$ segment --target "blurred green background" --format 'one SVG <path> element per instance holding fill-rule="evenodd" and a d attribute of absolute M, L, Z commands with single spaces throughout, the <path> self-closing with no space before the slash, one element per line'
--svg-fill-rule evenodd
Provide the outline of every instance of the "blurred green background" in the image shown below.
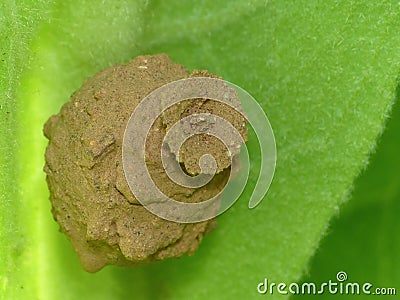
<path fill-rule="evenodd" d="M 281 1 L 277 0 L 227 1 L 97 1 L 91 0 L 79 1 L 23 0 L 0 2 L 0 198 L 0 299 L 251 299 L 255 298 L 284 299 L 289 295 L 257 295 L 257 284 L 266 278 L 274 282 L 322 282 L 335 279 L 337 271 L 346 271 L 349 281 L 371 282 L 375 287 L 395 287 L 400 291 L 399 193 L 400 183 L 399 173 L 400 125 L 398 81 L 400 52 L 400 8 L 398 1 Z M 207 69 L 244 88 L 256 98 L 267 114 L 274 129 L 278 151 L 277 171 L 269 194 L 255 210 L 247 210 L 247 203 L 259 166 L 259 157 L 253 154 L 249 186 L 234 207 L 220 217 L 217 230 L 206 237 L 195 255 L 135 269 L 108 267 L 93 275 L 82 271 L 71 246 L 52 219 L 43 168 L 46 142 L 42 134 L 42 126 L 49 116 L 56 113 L 86 78 L 111 65 L 126 62 L 138 55 L 163 52 L 189 69 Z M 325 294 L 313 297 L 345 299 L 358 296 L 332 295 Z M 250 151 L 257 152 L 256 138 L 252 136 L 248 144 Z M 396 299 L 396 296 L 379 296 L 383 299 Z"/>

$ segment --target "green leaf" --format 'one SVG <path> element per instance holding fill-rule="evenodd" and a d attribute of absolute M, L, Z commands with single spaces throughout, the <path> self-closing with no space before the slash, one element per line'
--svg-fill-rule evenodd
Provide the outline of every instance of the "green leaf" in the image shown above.
<path fill-rule="evenodd" d="M 311 267 L 304 281 L 320 283 L 336 277 L 337 271 L 345 271 L 349 277 L 346 282 L 357 282 L 361 285 L 366 282 L 372 283 L 371 293 L 376 288 L 396 288 L 397 296 L 384 296 L 385 299 L 397 299 L 400 288 L 400 261 L 397 256 L 400 251 L 400 241 L 397 236 L 400 231 L 400 221 L 398 217 L 400 210 L 400 156 L 398 155 L 400 148 L 399 134 L 400 130 L 400 90 L 398 88 L 396 98 L 397 102 L 393 109 L 393 116 L 389 121 L 385 132 L 380 141 L 378 150 L 372 157 L 367 170 L 356 180 L 352 200 L 343 209 L 339 218 L 335 219 L 329 231 L 331 232 L 323 241 L 320 248 L 312 261 Z M 318 299 L 333 299 L 338 296 L 326 294 L 320 295 Z M 343 295 L 342 299 L 354 299 L 354 295 Z M 308 299 L 308 296 L 298 296 L 293 299 Z"/>
<path fill-rule="evenodd" d="M 27 1 L 22 1 L 18 3 L 3 1 L 0 5 L 0 128 L 1 132 L 0 145 L 0 222 L 1 226 L 0 235 L 0 295 L 6 298 L 14 294 L 14 290 L 22 290 L 22 281 L 29 276 L 34 282 L 37 271 L 32 267 L 22 270 L 24 263 L 23 254 L 31 250 L 27 248 L 25 224 L 25 217 L 22 211 L 26 201 L 19 187 L 19 176 L 26 170 L 19 160 L 15 157 L 15 153 L 20 145 L 17 135 L 17 130 L 20 125 L 18 121 L 18 112 L 24 108 L 17 98 L 18 91 L 24 88 L 21 84 L 22 69 L 32 61 L 33 54 L 29 48 L 29 42 L 37 32 L 39 23 L 47 16 L 49 1 L 38 1 L 34 3 Z M 37 294 L 36 283 L 29 287 L 28 293 Z"/>
<path fill-rule="evenodd" d="M 108 3 L 88 0 L 77 3 L 58 1 L 51 3 L 29 1 L 23 4 L 3 4 L 1 17 L 3 47 L 7 53 L 2 71 L 1 92 L 1 152 L 1 242 L 0 294 L 7 299 L 127 299 L 204 299 L 246 299 L 257 297 L 256 285 L 266 277 L 274 282 L 292 282 L 300 279 L 304 269 L 326 231 L 330 218 L 338 212 L 339 206 L 347 198 L 353 181 L 364 165 L 380 133 L 393 101 L 400 55 L 400 6 L 392 1 L 358 3 L 347 1 L 208 1 L 116 1 Z M 269 194 L 255 210 L 246 208 L 253 181 L 235 206 L 219 218 L 219 227 L 206 238 L 194 256 L 133 269 L 108 267 L 94 275 L 82 271 L 68 241 L 59 233 L 50 213 L 47 188 L 42 170 L 46 142 L 41 133 L 42 125 L 51 114 L 57 113 L 60 107 L 80 85 L 85 78 L 110 65 L 127 61 L 139 54 L 164 52 L 189 68 L 205 68 L 246 89 L 258 100 L 268 115 L 275 132 L 278 150 L 277 172 Z M 258 150 L 253 137 L 249 144 L 250 150 Z M 269 298 L 287 298 L 276 293 Z M 4 119 L 8 110 L 11 116 Z M 258 163 L 256 155 L 252 162 Z"/>

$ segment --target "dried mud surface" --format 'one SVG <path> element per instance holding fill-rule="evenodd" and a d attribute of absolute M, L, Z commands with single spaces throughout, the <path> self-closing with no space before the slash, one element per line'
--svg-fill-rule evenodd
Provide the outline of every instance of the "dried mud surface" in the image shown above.
<path fill-rule="evenodd" d="M 46 152 L 46 163 L 44 169 L 47 174 L 53 216 L 60 226 L 60 230 L 67 235 L 79 257 L 83 268 L 90 272 L 96 272 L 106 265 L 112 264 L 126 266 L 138 265 L 194 253 L 202 239 L 215 225 L 215 220 L 192 224 L 181 224 L 162 219 L 147 211 L 135 198 L 129 188 L 124 175 L 122 163 L 122 143 L 125 127 L 132 112 L 141 100 L 155 89 L 169 82 L 193 76 L 216 77 L 205 71 L 196 71 L 189 73 L 183 66 L 173 63 L 167 55 L 140 56 L 125 65 L 118 65 L 107 69 L 86 80 L 82 86 L 62 108 L 58 114 L 51 117 L 44 126 L 44 134 L 50 140 Z M 193 189 L 176 186 L 163 171 L 160 155 L 161 143 L 167 129 L 183 116 L 198 112 L 209 112 L 223 117 L 231 122 L 246 139 L 245 120 L 242 115 L 214 101 L 203 99 L 188 100 L 166 110 L 153 125 L 146 143 L 146 160 L 151 176 L 161 190 L 170 197 L 183 202 L 198 202 L 207 200 L 223 188 L 229 176 L 230 168 L 230 159 L 223 144 L 215 138 L 205 135 L 194 136 L 183 144 L 180 154 L 180 163 L 188 174 L 199 174 L 198 159 L 205 153 L 213 154 L 217 162 L 217 175 L 205 186 L 197 189 Z"/>

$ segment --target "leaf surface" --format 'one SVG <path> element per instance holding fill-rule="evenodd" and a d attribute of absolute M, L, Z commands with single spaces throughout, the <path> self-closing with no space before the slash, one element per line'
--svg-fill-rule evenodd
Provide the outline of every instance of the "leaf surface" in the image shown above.
<path fill-rule="evenodd" d="M 4 76 L 1 83 L 2 119 L 7 106 L 13 113 L 10 121 L 0 123 L 5 137 L 0 143 L 4 155 L 0 169 L 3 187 L 0 217 L 3 225 L 4 242 L 0 254 L 18 253 L 7 257 L 9 272 L 1 267 L 1 294 L 7 299 L 22 299 L 32 295 L 39 299 L 169 299 L 245 299 L 257 297 L 257 284 L 266 277 L 273 282 L 292 282 L 300 279 L 304 269 L 325 233 L 330 218 L 338 212 L 340 204 L 347 199 L 353 181 L 364 165 L 382 130 L 394 98 L 400 53 L 400 6 L 392 1 L 358 3 L 347 1 L 228 1 L 116 1 L 108 3 L 86 0 L 78 4 L 59 1 L 49 3 L 29 1 L 32 10 L 20 9 L 14 13 L 15 4 L 8 4 L 1 17 L 2 35 L 12 37 L 4 71 L 14 70 L 14 75 Z M 125 62 L 137 55 L 164 52 L 190 69 L 207 69 L 244 88 L 257 99 L 267 114 L 274 129 L 278 148 L 277 172 L 269 193 L 255 210 L 246 209 L 259 161 L 255 153 L 252 160 L 254 167 L 249 187 L 233 208 L 219 218 L 219 228 L 205 239 L 194 256 L 133 269 L 108 267 L 94 275 L 82 271 L 68 241 L 59 233 L 50 213 L 47 188 L 42 170 L 46 142 L 41 133 L 42 125 L 50 115 L 58 112 L 60 107 L 88 76 L 115 63 Z M 28 20 L 33 26 L 9 26 L 18 19 Z M 254 135 L 249 142 L 249 150 L 257 151 Z M 270 298 L 287 298 L 274 293 Z M 15 43 L 22 43 L 24 47 L 14 47 Z"/>

